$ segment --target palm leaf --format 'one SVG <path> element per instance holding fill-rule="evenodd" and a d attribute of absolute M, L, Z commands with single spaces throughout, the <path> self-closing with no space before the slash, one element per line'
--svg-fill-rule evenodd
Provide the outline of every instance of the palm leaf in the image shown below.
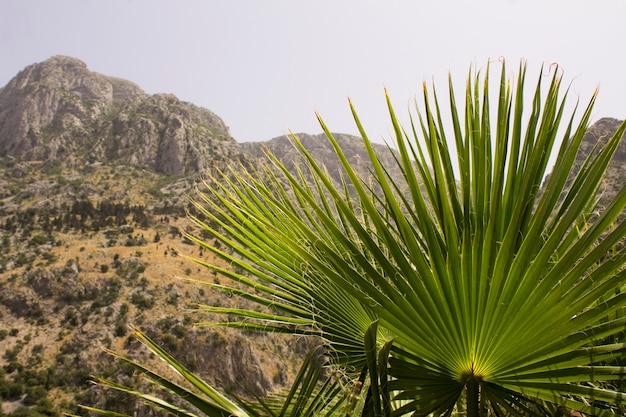
<path fill-rule="evenodd" d="M 626 236 L 626 225 L 613 226 L 626 205 L 626 190 L 589 226 L 588 219 L 601 179 L 624 132 L 626 125 L 574 175 L 573 167 L 582 138 L 590 119 L 595 94 L 578 121 L 565 115 L 567 92 L 561 93 L 561 74 L 555 67 L 546 86 L 543 73 L 535 87 L 530 114 L 524 117 L 525 66 L 521 63 L 515 88 L 507 78 L 503 63 L 495 112 L 491 112 L 489 70 L 468 77 L 464 108 L 459 109 L 451 82 L 449 87 L 454 141 L 446 136 L 444 117 L 437 95 L 424 86 L 424 104 L 409 133 L 401 128 L 389 100 L 388 105 L 396 140 L 398 167 L 404 176 L 404 183 L 390 177 L 379 159 L 351 103 L 352 111 L 372 164 L 372 178 L 361 179 L 320 117 L 320 122 L 340 162 L 344 183 L 340 188 L 294 135 L 292 139 L 305 161 L 302 175 L 294 175 L 273 155 L 261 178 L 245 170 L 230 172 L 236 178 L 229 189 L 209 188 L 205 202 L 219 195 L 226 210 L 215 204 L 203 213 L 207 219 L 194 218 L 200 226 L 222 221 L 223 233 L 211 230 L 227 246 L 237 239 L 238 266 L 257 265 L 272 278 L 249 271 L 261 281 L 250 281 L 250 289 L 266 284 L 282 290 L 292 283 L 307 293 L 307 314 L 285 309 L 284 323 L 296 323 L 295 316 L 316 322 L 302 325 L 315 331 L 356 370 L 367 362 L 361 341 L 371 321 L 379 320 L 378 332 L 387 340 L 394 338 L 390 364 L 391 386 L 404 403 L 398 412 L 449 413 L 466 387 L 475 384 L 496 413 L 520 406 L 532 397 L 588 412 L 585 402 L 603 407 L 621 402 L 622 392 L 589 385 L 589 366 L 605 382 L 624 377 L 618 368 L 584 359 L 590 348 L 601 348 L 606 361 L 623 360 L 623 349 L 616 345 L 602 345 L 602 340 L 623 332 L 624 295 L 610 292 L 623 285 L 624 249 L 607 258 L 606 253 Z M 542 189 L 553 148 L 557 152 L 555 168 Z M 279 304 L 291 299 L 268 292 Z M 456 144 L 456 164 L 449 143 Z M 313 188 L 305 178 L 313 177 Z M 249 313 L 247 319 L 262 318 Z"/>
<path fill-rule="evenodd" d="M 151 394 L 101 378 L 95 378 L 95 382 L 107 388 L 135 396 L 143 401 L 146 405 L 162 410 L 169 414 L 182 417 L 193 417 L 201 415 L 210 417 L 249 416 L 288 417 L 292 416 L 305 417 L 338 415 L 343 405 L 345 388 L 341 379 L 332 375 L 327 375 L 322 356 L 319 348 L 312 350 L 305 359 L 290 391 L 285 395 L 276 395 L 266 399 L 256 396 L 255 402 L 232 394 L 233 399 L 228 398 L 211 387 L 196 375 L 189 371 L 141 331 L 134 329 L 134 335 L 159 358 L 166 362 L 189 386 L 185 386 L 175 382 L 171 376 L 158 374 L 146 367 L 128 358 L 111 351 L 106 350 L 112 355 L 123 361 L 154 384 L 156 388 L 174 395 L 183 405 L 164 400 L 156 394 Z M 84 406 L 86 410 L 109 416 L 124 416 L 115 412 Z"/>
<path fill-rule="evenodd" d="M 241 320 L 206 324 L 316 336 L 325 344 L 331 364 L 356 386 L 363 382 L 363 369 L 371 375 L 367 394 L 358 407 L 348 400 L 348 415 L 359 409 L 366 415 L 450 416 L 461 411 L 472 417 L 482 415 L 557 415 L 565 409 L 602 416 L 624 412 L 626 301 L 623 291 L 626 249 L 618 244 L 626 237 L 626 223 L 617 223 L 626 206 L 626 188 L 622 189 L 607 208 L 592 218 L 601 179 L 626 129 L 625 122 L 605 144 L 576 168 L 577 153 L 590 120 L 596 94 L 582 112 L 566 115 L 567 91 L 562 91 L 562 74 L 557 67 L 543 70 L 532 94 L 530 112 L 526 112 L 526 67 L 520 64 L 517 80 L 510 81 L 503 61 L 493 106 L 489 65 L 481 72 L 470 69 L 462 106 L 458 104 L 451 80 L 448 89 L 452 130 L 448 131 L 439 97 L 424 84 L 424 101 L 417 109 L 409 130 L 402 129 L 387 96 L 389 113 L 395 137 L 396 163 L 402 178 L 391 178 L 366 133 L 351 102 L 350 106 L 371 162 L 371 177 L 361 178 L 322 119 L 318 119 L 340 163 L 339 177 L 330 174 L 293 134 L 290 138 L 304 161 L 294 172 L 270 153 L 266 163 L 252 167 L 235 166 L 208 179 L 195 201 L 194 223 L 217 239 L 228 252 L 192 236 L 187 236 L 244 273 L 196 261 L 232 279 L 234 284 L 205 286 L 258 303 L 263 311 L 202 306 L 208 312 L 235 315 Z M 278 416 L 309 411 L 319 373 L 309 366 L 276 412 L 276 402 L 263 400 L 257 408 L 246 403 L 244 410 Z M 218 395 L 173 363 L 173 358 L 150 346 L 218 407 L 226 407 Z M 329 415 L 339 412 L 331 399 L 318 401 L 331 405 Z M 330 396 L 346 395 L 331 383 Z M 552 173 L 547 175 L 552 155 L 556 161 Z"/>

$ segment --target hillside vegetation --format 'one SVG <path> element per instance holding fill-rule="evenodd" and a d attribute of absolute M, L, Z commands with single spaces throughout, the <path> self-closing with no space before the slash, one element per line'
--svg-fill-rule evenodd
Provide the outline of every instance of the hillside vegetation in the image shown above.
<path fill-rule="evenodd" d="M 208 110 L 180 101 L 171 95 L 148 96 L 135 83 L 91 72 L 85 64 L 75 58 L 58 56 L 26 68 L 0 90 L 0 318 L 0 364 L 2 412 L 9 415 L 85 413 L 75 407 L 79 403 L 95 405 L 115 404 L 119 412 L 142 413 L 134 400 L 107 397 L 90 383 L 90 375 L 109 376 L 125 383 L 136 376 L 103 352 L 102 347 L 130 353 L 141 349 L 129 334 L 129 323 L 141 328 L 207 380 L 240 392 L 248 390 L 263 394 L 288 385 L 310 341 L 263 336 L 195 326 L 196 321 L 207 320 L 207 315 L 193 311 L 198 303 L 229 306 L 233 301 L 190 284 L 185 279 L 224 282 L 225 278 L 202 270 L 185 255 L 211 262 L 213 257 L 182 237 L 181 231 L 191 231 L 192 224 L 185 216 L 191 206 L 188 199 L 207 174 L 225 168 L 227 163 L 253 164 L 270 147 L 275 153 L 289 153 L 292 146 L 283 137 L 267 142 L 239 144 L 231 137 L 224 122 Z M 346 149 L 353 149 L 355 163 L 362 151 L 362 140 L 344 134 Z M 304 135 L 321 144 L 317 150 L 320 158 L 331 151 L 323 138 Z M 336 161 L 327 160 L 331 170 Z"/>

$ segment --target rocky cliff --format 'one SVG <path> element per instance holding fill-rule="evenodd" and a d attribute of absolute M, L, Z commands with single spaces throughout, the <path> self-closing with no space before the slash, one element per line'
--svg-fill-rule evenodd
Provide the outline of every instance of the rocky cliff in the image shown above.
<path fill-rule="evenodd" d="M 589 158 L 598 152 L 616 132 L 622 122 L 614 118 L 601 118 L 590 126 L 584 134 L 573 165 L 572 172 L 568 180 L 567 186 L 571 185 L 575 175 L 582 167 Z M 603 210 L 615 196 L 626 185 L 626 142 L 623 137 L 621 141 L 618 145 L 599 186 L 597 197 L 598 206 L 596 212 Z M 561 198 L 565 198 L 564 194 Z"/>
<path fill-rule="evenodd" d="M 147 167 L 162 173 L 176 175 L 192 173 L 207 168 L 212 161 L 236 158 L 237 145 L 223 121 L 210 111 L 179 100 L 175 96 L 166 94 L 148 95 L 132 82 L 91 72 L 82 61 L 71 57 L 55 56 L 44 62 L 28 66 L 0 90 L 0 156 L 8 156 L 19 160 L 47 162 L 61 160 L 66 164 L 78 166 L 97 161 L 119 162 Z"/>
<path fill-rule="evenodd" d="M 612 159 L 602 182 L 599 192 L 599 201 L 601 207 L 605 207 L 608 203 L 626 184 L 626 142 L 622 139 Z M 580 167 L 590 154 L 594 153 L 598 149 L 605 144 L 618 128 L 622 121 L 612 118 L 602 118 L 596 122 L 588 129 L 583 138 L 577 157 L 577 166 Z"/>

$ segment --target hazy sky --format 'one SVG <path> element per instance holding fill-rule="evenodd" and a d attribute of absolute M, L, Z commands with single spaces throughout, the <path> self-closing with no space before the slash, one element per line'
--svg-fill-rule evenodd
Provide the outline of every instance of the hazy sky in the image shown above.
<path fill-rule="evenodd" d="M 347 105 L 347 96 L 351 97 L 371 138 L 390 138 L 383 88 L 388 87 L 397 112 L 405 115 L 412 100 L 420 94 L 423 80 L 434 80 L 443 93 L 450 70 L 460 90 L 471 62 L 482 68 L 488 60 L 505 57 L 513 75 L 521 58 L 526 58 L 533 83 L 542 63 L 558 62 L 565 73 L 565 81 L 574 80 L 572 91 L 586 101 L 596 86 L 601 86 L 594 121 L 602 117 L 626 118 L 626 56 L 624 52 L 626 5 L 624 0 L 563 1 L 503 0 L 441 1 L 357 0 L 220 0 L 0 0 L 0 85 L 5 85 L 20 69 L 58 54 L 69 55 L 83 60 L 91 70 L 134 81 L 148 93 L 172 93 L 184 100 L 208 108 L 224 119 L 237 141 L 266 140 L 291 130 L 310 133 L 321 133 L 314 112 L 319 111 L 334 132 L 357 133 Z"/>

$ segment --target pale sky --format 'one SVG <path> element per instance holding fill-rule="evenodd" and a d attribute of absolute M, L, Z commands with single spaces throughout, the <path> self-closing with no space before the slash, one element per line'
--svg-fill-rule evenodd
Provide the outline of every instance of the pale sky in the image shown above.
<path fill-rule="evenodd" d="M 521 58 L 526 58 L 532 86 L 543 63 L 557 62 L 565 73 L 564 80 L 573 81 L 572 92 L 586 102 L 597 85 L 601 89 L 593 120 L 603 117 L 626 118 L 626 55 L 623 48 L 626 37 L 626 0 L 477 0 L 419 1 L 397 0 L 220 0 L 0 0 L 0 87 L 25 67 L 58 54 L 73 56 L 85 62 L 90 70 L 134 81 L 148 93 L 172 93 L 181 99 L 212 110 L 226 122 L 237 141 L 267 140 L 291 130 L 296 132 L 321 133 L 314 111 L 319 111 L 332 131 L 357 134 L 346 99 L 351 97 L 371 138 L 390 139 L 390 125 L 384 101 L 384 87 L 388 88 L 397 113 L 407 114 L 410 103 L 421 94 L 422 82 L 434 80 L 443 96 L 449 70 L 461 95 L 470 63 L 482 68 L 488 60 L 504 57 L 513 76 Z"/>

